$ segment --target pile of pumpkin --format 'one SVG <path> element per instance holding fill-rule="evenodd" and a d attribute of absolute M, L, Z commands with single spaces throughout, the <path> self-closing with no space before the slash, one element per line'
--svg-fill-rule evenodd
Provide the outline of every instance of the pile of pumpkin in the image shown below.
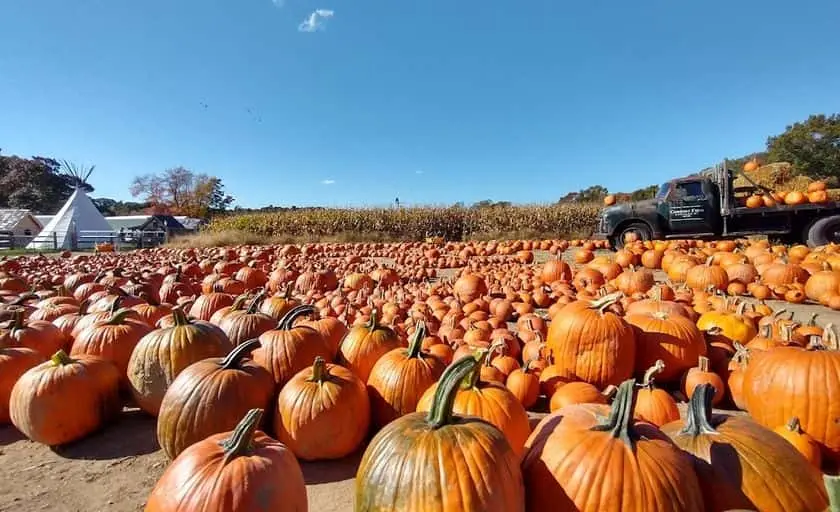
<path fill-rule="evenodd" d="M 824 511 L 837 484 L 829 477 L 827 494 L 819 470 L 834 473 L 840 460 L 840 422 L 831 398 L 840 385 L 840 354 L 833 329 L 799 324 L 780 311 L 732 297 L 766 287 L 772 297 L 801 288 L 805 293 L 840 294 L 840 279 L 827 286 L 837 256 L 833 247 L 807 252 L 758 244 L 679 242 L 634 245 L 610 258 L 595 255 L 593 242 L 523 242 L 250 247 L 200 251 L 154 250 L 61 259 L 27 258 L 0 261 L 0 383 L 0 422 L 10 422 L 32 440 L 54 446 L 75 441 L 106 425 L 129 403 L 157 418 L 157 438 L 172 462 L 149 497 L 146 510 L 198 510 L 206 503 L 228 500 L 231 510 L 306 509 L 306 490 L 298 460 L 331 460 L 365 449 L 355 482 L 357 510 L 417 510 L 433 504 L 443 510 L 582 510 L 591 511 L 721 510 Z M 576 269 L 560 259 L 533 265 L 534 249 L 561 252 L 576 245 Z M 438 260 L 465 263 L 456 279 L 430 280 Z M 549 411 L 532 431 L 526 411 Z M 374 263 L 384 253 L 396 256 L 393 269 Z M 665 269 L 673 284 L 657 283 L 652 269 Z M 722 414 L 715 407 L 747 410 L 750 416 Z M 678 401 L 689 402 L 681 418 Z"/>

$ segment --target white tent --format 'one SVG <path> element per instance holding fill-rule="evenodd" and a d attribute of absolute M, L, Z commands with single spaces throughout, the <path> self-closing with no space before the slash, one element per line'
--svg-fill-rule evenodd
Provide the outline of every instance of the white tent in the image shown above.
<path fill-rule="evenodd" d="M 112 228 L 84 191 L 77 188 L 60 210 L 46 225 L 36 238 L 27 245 L 27 249 L 46 250 L 55 248 L 62 249 L 78 249 L 80 232 L 90 232 L 82 234 L 87 237 L 101 234 L 103 240 L 110 239 Z M 86 242 L 95 242 L 96 238 L 87 238 Z"/>

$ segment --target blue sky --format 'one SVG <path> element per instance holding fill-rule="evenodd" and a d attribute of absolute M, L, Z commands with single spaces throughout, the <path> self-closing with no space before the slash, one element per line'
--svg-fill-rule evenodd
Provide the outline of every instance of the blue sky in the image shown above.
<path fill-rule="evenodd" d="M 837 0 L 640 0 L 634 1 L 490 0 L 253 0 L 0 0 L 0 146 L 4 154 L 45 155 L 98 166 L 92 180 L 97 195 L 128 200 L 131 177 L 179 165 L 221 177 L 240 205 L 385 205 L 398 195 L 403 203 L 445 204 L 486 199 L 544 203 L 596 182 L 624 192 L 707 166 L 722 158 L 761 149 L 767 136 L 812 113 L 840 111 L 840 43 L 837 39 L 840 5 Z"/>

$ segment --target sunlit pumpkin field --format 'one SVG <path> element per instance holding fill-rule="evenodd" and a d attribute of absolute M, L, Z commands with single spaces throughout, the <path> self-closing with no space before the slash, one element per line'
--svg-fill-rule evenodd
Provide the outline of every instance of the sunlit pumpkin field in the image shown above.
<path fill-rule="evenodd" d="M 779 512 L 822 512 L 840 492 L 834 479 L 840 459 L 840 355 L 834 323 L 840 325 L 840 247 L 772 246 L 763 240 L 632 242 L 616 253 L 599 240 L 457 242 L 429 239 L 424 242 L 165 248 L 123 253 L 73 254 L 0 258 L 0 511 L 257 511 L 266 510 L 369 511 L 544 511 L 629 512 L 753 510 Z"/>

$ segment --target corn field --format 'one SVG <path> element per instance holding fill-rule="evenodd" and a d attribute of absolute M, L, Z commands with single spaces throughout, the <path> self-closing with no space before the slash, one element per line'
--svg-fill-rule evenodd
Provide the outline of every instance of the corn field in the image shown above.
<path fill-rule="evenodd" d="M 206 229 L 212 232 L 239 231 L 275 238 L 284 237 L 327 238 L 345 235 L 377 234 L 391 240 L 421 240 L 427 237 L 439 236 L 449 240 L 460 240 L 483 237 L 515 237 L 523 235 L 553 237 L 586 237 L 595 230 L 601 205 L 593 203 L 576 204 L 503 206 L 485 208 L 433 207 L 288 210 L 279 212 L 238 214 L 214 218 Z"/>

